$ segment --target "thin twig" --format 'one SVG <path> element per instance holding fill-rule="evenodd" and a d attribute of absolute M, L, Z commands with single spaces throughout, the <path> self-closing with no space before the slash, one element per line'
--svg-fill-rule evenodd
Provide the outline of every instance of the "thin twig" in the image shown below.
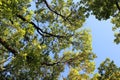
<path fill-rule="evenodd" d="M 118 2 L 116 2 L 116 5 L 119 11 L 120 11 L 120 7 Z"/>
<path fill-rule="evenodd" d="M 67 21 L 72 25 L 73 25 L 71 21 L 70 21 L 68 16 L 66 16 L 68 17 L 64 16 L 51 8 L 46 0 L 43 0 L 49 10 L 57 15 L 61 16 L 65 21 Z M 70 13 L 70 15 L 71 15 L 71 14 Z"/>
<path fill-rule="evenodd" d="M 46 0 L 43 0 L 46 5 L 50 11 L 51 11 L 60 16 L 64 19 L 65 19 L 65 16 L 62 15 L 56 11 L 52 9 L 51 8 Z"/>

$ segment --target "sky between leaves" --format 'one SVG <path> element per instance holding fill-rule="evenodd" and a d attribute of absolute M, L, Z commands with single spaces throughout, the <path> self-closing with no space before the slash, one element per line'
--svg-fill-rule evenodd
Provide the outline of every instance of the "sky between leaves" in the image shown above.
<path fill-rule="evenodd" d="M 98 70 L 96 69 L 99 67 L 100 63 L 104 61 L 106 58 L 111 58 L 109 59 L 114 61 L 116 65 L 120 67 L 120 44 L 118 44 L 118 45 L 114 43 L 114 31 L 113 33 L 112 28 L 113 24 L 109 21 L 111 20 L 103 21 L 98 21 L 94 16 L 90 16 L 86 21 L 83 26 L 83 28 L 86 28 L 91 30 L 92 38 L 92 43 L 93 51 L 97 56 L 98 57 L 94 60 L 96 65 L 95 73 L 97 73 Z M 65 72 L 62 73 L 61 77 L 64 76 L 65 76 L 69 73 L 67 73 L 69 69 L 67 66 Z"/>
<path fill-rule="evenodd" d="M 96 65 L 96 69 L 100 64 L 100 63 L 106 59 L 107 58 L 109 58 L 114 61 L 117 66 L 120 66 L 120 44 L 118 44 L 118 45 L 114 43 L 114 34 L 112 30 L 112 28 L 113 24 L 109 21 L 111 20 L 103 21 L 98 21 L 97 18 L 96 20 L 94 16 L 90 16 L 89 19 L 87 19 L 86 23 L 85 21 L 84 27 L 86 27 L 91 29 L 92 36 L 92 40 L 93 52 L 96 53 L 97 57 L 95 60 Z"/>
<path fill-rule="evenodd" d="M 112 30 L 113 25 L 110 21 L 110 19 L 105 21 L 98 21 L 94 16 L 90 16 L 86 21 L 83 26 L 83 28 L 89 28 L 91 31 L 92 37 L 92 41 L 93 51 L 97 56 L 97 58 L 95 60 L 96 65 L 96 69 L 95 72 L 97 72 L 97 69 L 102 61 L 103 61 L 107 58 L 109 58 L 114 61 L 116 65 L 120 67 L 120 44 L 118 44 L 118 45 L 114 43 L 114 32 Z M 32 5 L 31 9 L 34 10 L 35 6 L 35 4 L 33 3 L 31 3 Z M 68 70 L 68 69 L 66 66 L 66 70 L 62 75 L 66 76 L 64 75 L 68 74 L 66 73 Z M 77 0 L 74 0 L 74 2 L 77 2 Z"/>

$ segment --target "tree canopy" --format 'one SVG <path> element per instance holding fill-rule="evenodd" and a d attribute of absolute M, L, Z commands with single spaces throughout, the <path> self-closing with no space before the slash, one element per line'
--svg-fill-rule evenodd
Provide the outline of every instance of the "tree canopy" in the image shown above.
<path fill-rule="evenodd" d="M 92 50 L 92 39 L 91 35 L 90 30 L 82 28 L 83 25 L 86 20 L 90 15 L 94 15 L 99 20 L 104 20 L 111 19 L 111 22 L 114 24 L 113 31 L 115 31 L 115 37 L 116 37 L 114 41 L 118 44 L 120 43 L 120 33 L 118 32 L 120 25 L 120 1 L 118 0 L 79 0 L 75 1 L 71 0 L 6 0 L 0 0 L 0 79 L 5 80 L 41 80 L 57 80 L 59 79 L 62 72 L 64 72 L 66 67 L 69 67 L 68 75 L 66 77 L 62 77 L 63 79 L 68 80 L 101 80 L 101 78 L 105 80 L 113 79 L 118 80 L 119 80 L 119 75 L 115 76 L 116 73 L 120 73 L 116 71 L 118 69 L 113 62 L 106 61 L 102 63 L 99 69 L 100 70 L 98 74 L 94 74 L 92 79 L 89 74 L 93 74 L 95 67 L 94 58 L 95 60 L 96 56 Z M 111 69 L 111 65 L 113 66 L 112 70 L 116 72 L 114 73 L 109 73 L 110 69 Z M 110 78 L 109 74 L 110 75 L 111 75 L 117 78 Z M 103 74 L 103 70 L 107 72 Z M 104 65 L 106 63 L 108 66 Z M 106 68 L 108 69 L 104 69 L 104 67 Z"/>
<path fill-rule="evenodd" d="M 100 79 L 105 80 L 120 80 L 120 68 L 117 67 L 114 63 L 114 61 L 109 61 L 111 60 L 107 58 L 106 60 L 101 63 L 99 68 L 97 69 L 100 71 L 98 71 L 101 76 L 98 77 L 98 80 L 102 80 Z"/>

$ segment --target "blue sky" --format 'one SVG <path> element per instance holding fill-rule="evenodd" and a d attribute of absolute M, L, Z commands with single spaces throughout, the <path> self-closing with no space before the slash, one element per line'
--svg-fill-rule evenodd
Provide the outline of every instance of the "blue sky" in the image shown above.
<path fill-rule="evenodd" d="M 91 29 L 92 39 L 93 52 L 96 53 L 97 57 L 95 60 L 96 64 L 96 69 L 99 65 L 99 64 L 107 58 L 110 58 L 111 60 L 115 60 L 114 61 L 117 66 L 120 66 L 120 45 L 115 44 L 114 41 L 114 31 L 113 33 L 112 28 L 113 24 L 109 22 L 111 21 L 110 20 L 102 21 L 98 21 L 94 16 L 90 16 L 89 19 L 87 19 L 86 23 L 85 21 L 84 27 L 86 27 L 90 29 Z"/>

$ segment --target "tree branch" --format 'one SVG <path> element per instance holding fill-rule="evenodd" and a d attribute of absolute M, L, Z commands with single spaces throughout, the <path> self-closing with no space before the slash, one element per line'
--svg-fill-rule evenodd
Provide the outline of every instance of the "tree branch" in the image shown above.
<path fill-rule="evenodd" d="M 49 33 L 44 31 L 38 26 L 33 22 L 32 21 L 28 22 L 22 15 L 17 15 L 17 17 L 18 17 L 24 21 L 26 21 L 34 26 L 34 27 L 41 36 L 46 37 L 51 37 L 64 38 L 68 36 L 57 35 Z"/>
<path fill-rule="evenodd" d="M 59 61 L 52 63 L 46 63 L 48 62 L 41 63 L 41 65 L 52 66 L 57 65 L 63 63 L 64 64 L 68 63 L 69 65 L 72 61 L 77 60 L 78 60 L 79 56 L 80 55 L 77 56 L 64 61 L 63 60 L 65 56 L 62 57 Z"/>
<path fill-rule="evenodd" d="M 62 15 L 56 11 L 52 9 L 51 8 L 46 0 L 43 0 L 46 5 L 50 11 L 51 11 L 56 14 L 60 16 L 64 19 L 65 19 L 65 16 Z"/>
<path fill-rule="evenodd" d="M 16 50 L 9 45 L 8 44 L 8 43 L 1 38 L 0 37 L 0 42 L 6 49 L 14 54 L 14 56 L 19 55 L 17 54 L 18 52 Z"/>
<path fill-rule="evenodd" d="M 56 11 L 51 8 L 46 0 L 43 0 L 49 10 L 54 13 L 60 16 L 66 21 L 67 21 L 72 25 L 73 25 L 69 19 L 68 20 L 68 16 L 66 17 Z M 71 15 L 71 14 L 70 13 L 70 15 Z"/>
<path fill-rule="evenodd" d="M 120 11 L 120 7 L 118 2 L 116 2 L 116 5 L 119 11 Z"/>

